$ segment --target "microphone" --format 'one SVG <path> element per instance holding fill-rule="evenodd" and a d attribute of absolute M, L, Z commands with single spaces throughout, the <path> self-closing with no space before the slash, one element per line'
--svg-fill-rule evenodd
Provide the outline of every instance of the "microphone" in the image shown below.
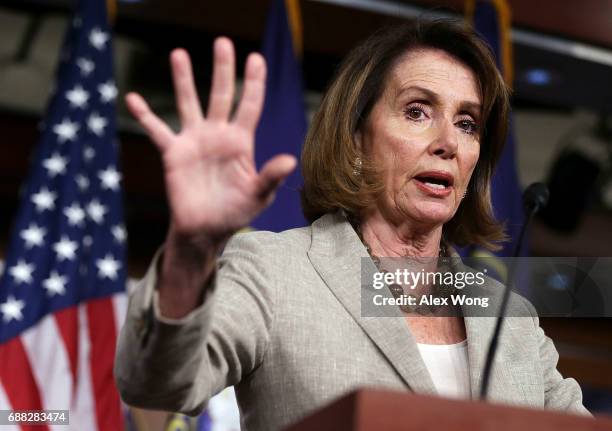
<path fill-rule="evenodd" d="M 548 188 L 545 184 L 539 182 L 535 182 L 528 186 L 523 195 L 523 201 L 524 207 L 528 214 L 530 216 L 536 213 L 545 207 L 548 202 L 550 196 Z"/>
<path fill-rule="evenodd" d="M 503 295 L 495 328 L 494 333 L 490 342 L 483 372 L 480 391 L 480 400 L 486 400 L 493 363 L 496 353 L 502 325 L 508 304 L 513 280 L 516 270 L 516 261 L 521 249 L 522 244 L 526 229 L 534 214 L 541 210 L 548 203 L 549 197 L 549 191 L 546 185 L 542 183 L 537 182 L 529 185 L 523 194 L 523 205 L 526 217 L 522 225 L 517 242 L 515 246 L 506 284 L 505 285 Z"/>

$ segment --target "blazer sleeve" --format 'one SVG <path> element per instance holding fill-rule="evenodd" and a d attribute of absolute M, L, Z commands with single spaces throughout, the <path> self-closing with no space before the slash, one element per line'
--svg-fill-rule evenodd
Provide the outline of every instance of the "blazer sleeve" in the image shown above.
<path fill-rule="evenodd" d="M 533 315 L 539 349 L 540 364 L 543 376 L 545 408 L 560 410 L 580 414 L 591 415 L 589 411 L 583 406 L 582 399 L 582 392 L 580 387 L 576 380 L 572 378 L 564 378 L 557 369 L 559 355 L 551 339 L 546 335 L 540 326 L 538 316 Z"/>
<path fill-rule="evenodd" d="M 160 315 L 155 288 L 158 273 L 157 266 L 161 253 L 157 253 L 145 277 L 131 293 L 126 320 L 120 332 L 115 362 L 115 377 L 122 399 L 128 404 L 138 407 L 182 412 L 193 415 L 198 414 L 206 405 L 208 399 L 224 388 L 239 382 L 242 377 L 254 371 L 262 361 L 268 344 L 273 320 L 274 298 L 273 280 L 269 280 L 267 267 L 262 263 L 264 252 L 253 234 L 237 234 L 229 241 L 219 261 L 212 283 L 207 289 L 203 304 L 182 319 L 168 319 Z"/>

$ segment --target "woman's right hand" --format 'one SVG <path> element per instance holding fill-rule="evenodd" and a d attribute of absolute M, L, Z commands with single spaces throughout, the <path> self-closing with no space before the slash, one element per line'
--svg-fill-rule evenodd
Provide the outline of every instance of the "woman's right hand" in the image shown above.
<path fill-rule="evenodd" d="M 132 92 L 125 97 L 128 109 L 139 122 L 160 151 L 163 161 L 165 183 L 171 214 L 171 221 L 158 285 L 161 313 L 167 317 L 182 317 L 198 305 L 206 282 L 214 270 L 215 257 L 222 243 L 237 230 L 249 224 L 272 200 L 276 189 L 295 167 L 296 161 L 292 155 L 278 155 L 270 160 L 257 172 L 254 159 L 255 132 L 264 101 L 266 70 L 264 57 L 253 53 L 247 58 L 242 96 L 234 116 L 230 120 L 235 84 L 235 56 L 232 42 L 226 38 L 218 38 L 214 44 L 213 78 L 206 118 L 202 112 L 194 82 L 190 60 L 186 51 L 179 49 L 172 51 L 170 59 L 177 105 L 182 129 L 176 134 L 153 113 L 140 95 Z"/>
<path fill-rule="evenodd" d="M 254 161 L 254 148 L 255 132 L 264 101 L 266 72 L 265 61 L 261 55 L 253 53 L 247 59 L 242 96 L 233 119 L 230 119 L 235 85 L 235 57 L 232 42 L 226 38 L 217 38 L 214 44 L 214 66 L 207 115 L 203 115 L 194 82 L 190 60 L 186 51 L 176 48 L 170 57 L 177 106 L 182 127 L 179 133 L 175 133 L 153 113 L 140 95 L 131 93 L 126 96 L 127 107 L 144 128 L 162 155 L 166 188 L 171 212 L 171 228 L 174 234 L 195 239 L 202 238 L 222 238 L 249 224 L 272 200 L 276 189 L 295 167 L 296 161 L 292 155 L 279 155 L 268 161 L 258 173 Z"/>

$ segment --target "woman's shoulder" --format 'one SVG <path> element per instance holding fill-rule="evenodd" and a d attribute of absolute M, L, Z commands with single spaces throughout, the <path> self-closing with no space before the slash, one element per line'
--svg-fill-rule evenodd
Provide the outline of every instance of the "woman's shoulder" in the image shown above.
<path fill-rule="evenodd" d="M 301 227 L 277 233 L 268 231 L 250 231 L 238 233 L 232 236 L 225 248 L 219 260 L 219 274 L 230 278 L 245 277 L 255 282 L 259 289 L 270 289 L 275 290 L 277 286 L 283 285 L 288 279 L 302 278 L 310 266 L 308 254 L 311 242 L 310 233 L 310 227 Z"/>
<path fill-rule="evenodd" d="M 280 232 L 263 231 L 255 230 L 247 230 L 239 232 L 232 236 L 228 242 L 224 250 L 224 255 L 238 251 L 254 253 L 260 256 L 271 254 L 282 255 L 307 252 L 311 243 L 311 226 L 302 227 L 291 229 Z"/>
<path fill-rule="evenodd" d="M 291 229 L 280 232 L 276 232 L 246 229 L 233 235 L 226 246 L 224 254 L 228 252 L 233 252 L 237 250 L 242 250 L 254 252 L 261 254 L 271 253 L 294 254 L 306 254 L 310 249 L 313 242 L 313 238 L 321 240 L 323 232 L 326 239 L 330 239 L 326 236 L 337 237 L 340 229 L 349 225 L 345 217 L 341 211 L 337 211 L 324 214 L 310 225 Z"/>

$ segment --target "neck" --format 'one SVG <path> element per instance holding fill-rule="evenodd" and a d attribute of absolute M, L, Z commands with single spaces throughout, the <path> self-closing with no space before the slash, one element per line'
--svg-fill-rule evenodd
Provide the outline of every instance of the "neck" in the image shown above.
<path fill-rule="evenodd" d="M 442 232 L 442 225 L 433 228 L 423 228 L 407 220 L 400 223 L 395 223 L 385 218 L 378 209 L 362 216 L 360 228 L 363 239 L 369 246 L 373 255 L 384 257 L 435 257 L 439 255 Z"/>

